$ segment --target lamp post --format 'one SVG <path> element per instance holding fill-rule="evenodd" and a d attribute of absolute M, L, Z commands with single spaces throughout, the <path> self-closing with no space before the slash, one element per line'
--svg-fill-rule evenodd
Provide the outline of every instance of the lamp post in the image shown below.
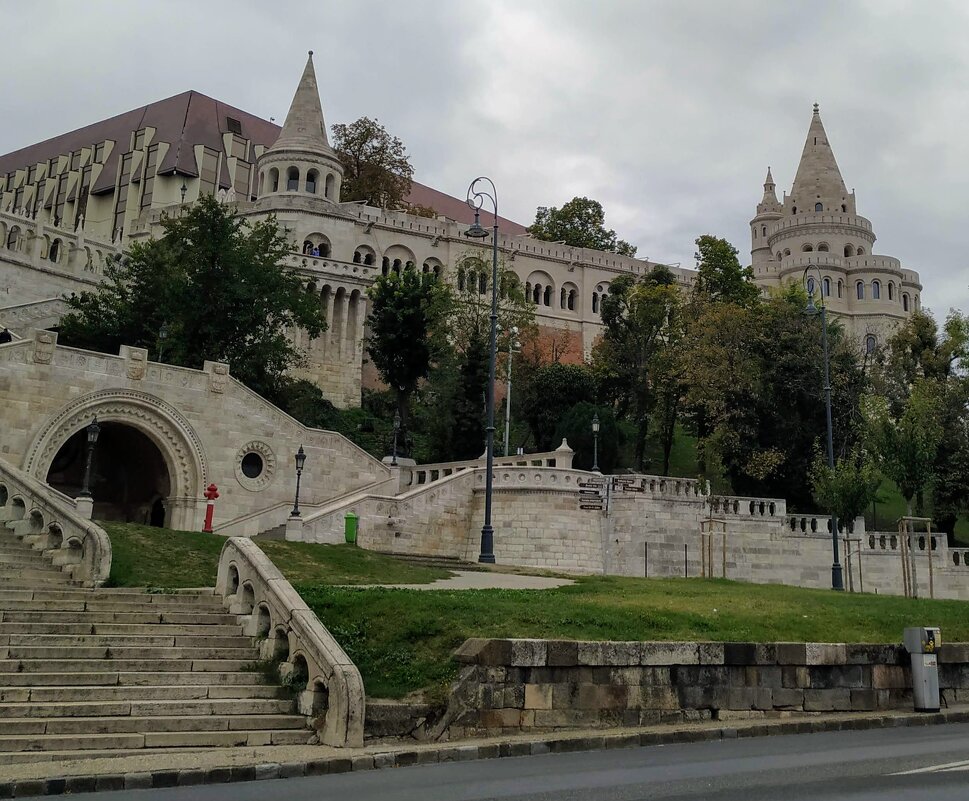
<path fill-rule="evenodd" d="M 186 184 L 183 179 L 183 183 L 180 189 L 181 203 L 184 204 L 186 196 L 188 189 Z"/>
<path fill-rule="evenodd" d="M 594 459 L 592 469 L 593 472 L 599 472 L 598 459 L 598 438 L 600 427 L 600 420 L 596 411 L 592 420 L 592 430 L 594 438 Z"/>
<path fill-rule="evenodd" d="M 89 499 L 93 497 L 90 491 L 90 482 L 93 454 L 99 435 L 101 426 L 97 423 L 97 417 L 95 416 L 92 421 L 86 428 L 86 452 L 85 467 L 82 487 L 79 497 Z"/>
<path fill-rule="evenodd" d="M 483 239 L 488 236 L 487 230 L 480 225 L 480 211 L 486 199 L 491 202 L 494 212 L 492 238 L 492 291 L 490 320 L 489 373 L 487 392 L 486 467 L 485 509 L 484 522 L 481 532 L 479 563 L 495 563 L 492 514 L 494 440 L 494 406 L 497 336 L 498 280 L 498 205 L 496 188 L 492 180 L 483 176 L 477 178 L 470 184 L 467 195 L 467 203 L 475 212 L 474 224 L 464 233 L 469 238 Z M 490 185 L 490 192 L 485 184 Z"/>
<path fill-rule="evenodd" d="M 822 333 L 824 368 L 824 384 L 826 415 L 827 460 L 830 469 L 834 469 L 833 432 L 831 398 L 832 390 L 830 378 L 830 366 L 826 319 L 826 307 L 823 294 L 823 278 L 817 265 L 810 265 L 803 270 L 802 281 L 808 290 L 808 302 L 804 312 L 809 316 L 820 314 Z M 832 569 L 832 590 L 844 591 L 842 567 L 840 560 L 838 536 L 838 520 L 836 515 L 831 515 L 831 529 L 833 556 Z M 822 287 L 820 302 L 816 307 L 814 301 L 814 291 L 815 285 Z M 818 272 L 818 282 L 808 279 L 808 273 L 812 268 Z"/>
<path fill-rule="evenodd" d="M 397 466 L 398 437 L 401 427 L 401 419 L 399 411 L 395 411 L 393 422 L 393 442 L 392 459 L 391 466 Z"/>
<path fill-rule="evenodd" d="M 512 365 L 513 353 L 517 351 L 520 347 L 520 342 L 516 339 L 519 332 L 518 326 L 513 326 L 510 332 L 508 348 L 507 380 L 506 385 L 506 406 L 504 440 L 504 455 L 509 456 L 510 436 L 511 405 L 512 383 Z"/>
<path fill-rule="evenodd" d="M 303 447 L 301 444 L 295 456 L 296 472 L 297 477 L 295 494 L 294 507 L 291 513 L 291 517 L 300 517 L 299 500 L 301 476 L 306 459 L 306 455 Z"/>
<path fill-rule="evenodd" d="M 158 333 L 158 362 L 162 362 L 164 346 L 168 336 L 169 331 L 167 323 L 162 323 Z"/>

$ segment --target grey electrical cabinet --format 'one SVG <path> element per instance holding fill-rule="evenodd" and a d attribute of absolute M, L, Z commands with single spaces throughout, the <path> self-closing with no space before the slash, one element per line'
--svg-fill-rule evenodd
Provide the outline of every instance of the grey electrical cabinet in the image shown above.
<path fill-rule="evenodd" d="M 937 652 L 941 645 L 941 633 L 938 627 L 913 627 L 904 629 L 903 643 L 911 658 L 911 666 L 914 707 L 916 711 L 935 712 L 940 711 L 940 694 Z"/>

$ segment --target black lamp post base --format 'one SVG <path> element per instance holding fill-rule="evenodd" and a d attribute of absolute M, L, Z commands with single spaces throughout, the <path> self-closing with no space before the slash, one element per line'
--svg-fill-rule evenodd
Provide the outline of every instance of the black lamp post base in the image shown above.
<path fill-rule="evenodd" d="M 493 526 L 487 525 L 482 528 L 481 537 L 481 551 L 478 559 L 479 563 L 495 564 L 496 561 L 493 549 Z"/>
<path fill-rule="evenodd" d="M 832 589 L 836 591 L 844 591 L 844 586 L 842 565 L 839 563 L 832 563 Z"/>

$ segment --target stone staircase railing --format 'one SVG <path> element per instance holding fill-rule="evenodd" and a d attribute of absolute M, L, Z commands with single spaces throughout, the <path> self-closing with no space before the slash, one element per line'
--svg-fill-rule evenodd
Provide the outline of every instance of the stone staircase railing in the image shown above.
<path fill-rule="evenodd" d="M 409 466 L 402 466 L 402 486 L 413 487 L 428 484 L 464 470 L 486 467 L 485 456 L 476 459 L 460 461 Z M 571 469 L 574 453 L 564 439 L 558 449 L 549 452 L 521 454 L 494 457 L 494 468 L 505 467 L 548 467 L 566 469 Z"/>
<path fill-rule="evenodd" d="M 280 662 L 281 678 L 292 686 L 303 688 L 298 697 L 299 712 L 313 718 L 322 744 L 337 747 L 359 747 L 363 745 L 365 712 L 365 696 L 362 678 L 357 668 L 332 636 L 263 551 L 249 539 L 234 536 L 226 541 L 220 556 L 216 591 L 230 613 L 244 616 L 244 630 L 248 636 L 265 638 L 261 645 L 261 658 Z"/>
<path fill-rule="evenodd" d="M 0 459 L 0 523 L 21 537 L 35 549 L 50 553 L 54 565 L 70 575 L 73 582 L 88 587 L 98 587 L 106 581 L 110 572 L 112 557 L 111 541 L 104 530 L 86 518 L 72 501 L 41 482 Z"/>
<path fill-rule="evenodd" d="M 68 308 L 66 301 L 62 298 L 49 298 L 41 300 L 13 305 L 0 308 L 0 329 L 6 328 L 22 337 L 28 328 L 47 328 L 53 325 L 67 312 Z"/>

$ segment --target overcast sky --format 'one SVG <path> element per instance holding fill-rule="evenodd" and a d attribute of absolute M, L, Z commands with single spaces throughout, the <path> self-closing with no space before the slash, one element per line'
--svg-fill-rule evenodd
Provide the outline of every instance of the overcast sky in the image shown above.
<path fill-rule="evenodd" d="M 578 194 L 602 201 L 609 226 L 638 246 L 640 257 L 693 266 L 693 239 L 705 232 L 727 237 L 749 261 L 749 227 L 769 164 L 780 192 L 789 191 L 816 100 L 848 189 L 856 189 L 858 212 L 872 220 L 877 237 L 875 253 L 895 256 L 922 275 L 924 303 L 942 317 L 951 306 L 969 310 L 969 270 L 965 267 L 966 167 L 969 162 L 969 3 L 953 0 L 814 0 L 806 4 L 762 0 L 492 0 L 472 2 L 461 0 L 258 0 L 67 0 L 27 3 L 5 0 L 0 152 L 6 152 L 191 88 L 261 116 L 283 120 L 309 49 L 313 50 L 328 124 L 375 116 L 407 145 L 419 181 L 462 198 L 471 179 L 485 173 L 496 181 L 502 215 L 529 225 L 538 205 L 560 205 Z"/>

